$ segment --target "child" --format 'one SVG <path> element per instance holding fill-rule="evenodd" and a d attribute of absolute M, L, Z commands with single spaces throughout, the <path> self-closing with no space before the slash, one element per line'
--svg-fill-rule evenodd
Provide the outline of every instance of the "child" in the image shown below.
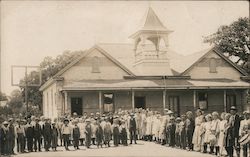
<path fill-rule="evenodd" d="M 179 123 L 180 129 L 179 127 L 180 142 L 180 148 L 182 149 L 186 149 L 186 128 L 185 130 L 186 123 L 185 125 L 186 119 L 186 115 L 185 114 L 181 116 L 181 122 Z"/>
<path fill-rule="evenodd" d="M 176 119 L 176 124 L 175 137 L 175 142 L 177 147 L 180 147 L 180 132 L 181 124 L 180 126 L 181 119 L 182 118 L 178 117 Z"/>
<path fill-rule="evenodd" d="M 65 118 L 64 123 L 62 127 L 62 130 L 63 142 L 66 150 L 68 151 L 69 150 L 68 148 L 70 141 L 69 143 L 69 138 L 71 131 L 71 129 L 69 125 L 69 121 L 70 120 L 66 119 Z"/>
<path fill-rule="evenodd" d="M 58 130 L 56 126 L 56 124 L 54 121 L 52 124 L 52 148 L 55 152 L 57 147 L 58 141 Z"/>
<path fill-rule="evenodd" d="M 111 124 L 108 118 L 106 117 L 105 116 L 105 120 L 106 122 L 104 128 L 104 142 L 105 146 L 106 146 L 110 147 L 111 133 L 112 135 L 111 128 Z"/>
<path fill-rule="evenodd" d="M 80 132 L 80 140 L 79 138 L 80 142 L 80 145 L 83 146 L 84 145 L 83 142 L 85 138 L 85 125 L 86 125 L 82 117 L 81 119 L 80 117 L 78 125 Z"/>
<path fill-rule="evenodd" d="M 78 123 L 77 120 L 74 120 L 73 123 L 72 133 L 73 141 L 73 145 L 75 149 L 79 149 L 79 142 L 80 134 L 80 130 L 77 124 Z"/>
<path fill-rule="evenodd" d="M 96 141 L 98 149 L 99 147 L 100 145 L 102 149 L 103 134 L 103 130 L 100 124 L 100 121 L 97 121 L 96 132 L 95 131 L 96 137 Z"/>
<path fill-rule="evenodd" d="M 85 131 L 85 138 L 86 136 L 85 143 L 87 148 L 90 148 L 91 142 L 91 136 L 92 130 L 91 126 L 90 119 L 86 119 L 85 122 L 86 122 Z"/>
<path fill-rule="evenodd" d="M 91 127 L 92 131 L 91 136 L 92 144 L 95 145 L 96 135 L 96 120 L 94 119 L 92 119 L 91 123 Z"/>
<path fill-rule="evenodd" d="M 119 143 L 119 122 L 117 118 L 116 119 L 115 118 L 112 126 L 113 134 L 114 147 L 115 145 L 117 147 Z"/>
<path fill-rule="evenodd" d="M 205 130 L 204 139 L 204 148 L 203 153 L 207 153 L 207 145 L 210 144 L 210 140 L 211 130 L 212 116 L 213 115 L 209 114 L 206 116 L 206 123 L 204 125 L 204 132 Z"/>
<path fill-rule="evenodd" d="M 120 131 L 121 137 L 120 135 L 121 139 L 122 145 L 127 146 L 128 146 L 127 139 L 127 130 L 125 120 L 122 120 L 121 122 Z"/>
<path fill-rule="evenodd" d="M 169 123 L 168 127 L 169 139 L 169 146 L 174 147 L 175 145 L 175 136 L 176 126 L 174 120 L 175 120 L 174 117 L 171 117 Z"/>

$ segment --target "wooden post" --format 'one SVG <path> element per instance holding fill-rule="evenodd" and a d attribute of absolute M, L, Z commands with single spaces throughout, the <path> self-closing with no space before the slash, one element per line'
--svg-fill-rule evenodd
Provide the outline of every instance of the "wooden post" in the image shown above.
<path fill-rule="evenodd" d="M 163 109 L 166 109 L 166 90 L 163 90 Z"/>
<path fill-rule="evenodd" d="M 102 93 L 103 92 L 99 91 L 99 112 L 102 113 Z"/>
<path fill-rule="evenodd" d="M 64 93 L 64 98 L 65 96 L 64 101 L 65 99 L 64 104 L 64 114 L 68 112 L 68 94 L 66 90 Z"/>
<path fill-rule="evenodd" d="M 196 101 L 196 90 L 193 90 L 193 104 L 194 110 L 195 110 L 197 106 Z"/>
<path fill-rule="evenodd" d="M 224 108 L 224 112 L 227 112 L 227 108 L 226 95 L 226 90 L 224 90 L 223 93 L 223 100 Z"/>
<path fill-rule="evenodd" d="M 133 90 L 132 91 L 132 95 L 131 93 L 132 97 L 132 103 L 131 101 L 132 105 L 132 111 L 134 111 L 135 107 L 134 100 L 134 96 L 135 94 Z"/>

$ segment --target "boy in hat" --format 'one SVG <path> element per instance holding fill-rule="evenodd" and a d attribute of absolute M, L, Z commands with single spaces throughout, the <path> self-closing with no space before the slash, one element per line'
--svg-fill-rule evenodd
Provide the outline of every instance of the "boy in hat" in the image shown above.
<path fill-rule="evenodd" d="M 73 145 L 75 149 L 79 149 L 79 142 L 80 134 L 80 130 L 77 124 L 78 123 L 77 120 L 74 120 L 73 122 L 72 135 L 73 141 Z"/>
<path fill-rule="evenodd" d="M 17 141 L 17 152 L 22 153 L 24 153 L 25 145 L 25 131 L 24 124 L 22 120 L 18 120 L 17 122 L 17 126 L 15 128 L 16 135 Z"/>
<path fill-rule="evenodd" d="M 86 120 L 85 132 L 85 136 L 86 140 L 85 138 L 85 143 L 87 148 L 90 148 L 91 142 L 91 135 L 92 131 L 90 119 L 86 119 L 85 122 Z"/>
<path fill-rule="evenodd" d="M 100 122 L 101 121 L 97 120 L 96 135 L 96 141 L 98 149 L 100 145 L 102 148 L 103 136 L 103 130 L 100 124 Z"/>
<path fill-rule="evenodd" d="M 54 121 L 52 124 L 52 132 L 51 137 L 52 145 L 51 146 L 54 151 L 56 151 L 58 143 L 58 130 L 56 126 L 56 124 Z"/>
<path fill-rule="evenodd" d="M 105 123 L 103 131 L 104 129 L 104 142 L 105 146 L 111 147 L 110 146 L 110 142 L 112 133 L 111 129 L 112 131 L 111 126 L 111 124 L 108 118 L 109 117 L 105 117 Z"/>
<path fill-rule="evenodd" d="M 71 129 L 69 125 L 69 120 L 68 119 L 64 119 L 64 123 L 62 127 L 62 133 L 64 145 L 66 150 L 68 151 L 70 149 L 68 148 L 70 141 L 69 140 L 71 132 Z"/>
<path fill-rule="evenodd" d="M 121 141 L 122 145 L 127 146 L 128 145 L 127 140 L 127 130 L 125 120 L 122 120 L 121 123 L 120 127 Z"/>
<path fill-rule="evenodd" d="M 37 151 L 41 151 L 41 141 L 42 131 L 41 127 L 39 123 L 39 118 L 35 118 L 34 131 L 34 149 L 36 153 L 37 149 L 39 150 Z M 38 149 L 37 147 L 38 144 Z"/>

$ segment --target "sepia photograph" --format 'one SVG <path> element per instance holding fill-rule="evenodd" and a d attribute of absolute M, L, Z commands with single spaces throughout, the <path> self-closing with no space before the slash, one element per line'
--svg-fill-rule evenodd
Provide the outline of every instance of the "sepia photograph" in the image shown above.
<path fill-rule="evenodd" d="M 246 0 L 231 1 L 153 0 L 43 0 L 0 0 L 0 157 L 153 157 L 250 157 L 250 23 L 249 19 L 250 3 Z"/>

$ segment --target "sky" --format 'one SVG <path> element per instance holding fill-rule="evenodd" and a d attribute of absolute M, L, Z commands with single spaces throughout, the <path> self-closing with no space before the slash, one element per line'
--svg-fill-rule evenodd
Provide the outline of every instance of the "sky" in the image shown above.
<path fill-rule="evenodd" d="M 229 25 L 240 17 L 249 17 L 249 5 L 248 1 L 1 1 L 1 91 L 9 95 L 16 87 L 11 85 L 11 65 L 27 65 L 38 66 L 45 56 L 50 56 L 54 57 L 67 50 L 73 51 L 76 50 L 85 50 L 90 48 L 96 43 L 134 43 L 128 37 L 137 31 L 149 6 L 152 7 L 164 25 L 169 29 L 174 31 L 169 37 L 170 48 L 181 54 L 191 54 L 211 46 L 203 43 L 203 37 L 214 33 L 222 25 Z M 14 80 L 18 80 L 22 72 L 23 75 L 23 69 L 14 71 Z"/>

